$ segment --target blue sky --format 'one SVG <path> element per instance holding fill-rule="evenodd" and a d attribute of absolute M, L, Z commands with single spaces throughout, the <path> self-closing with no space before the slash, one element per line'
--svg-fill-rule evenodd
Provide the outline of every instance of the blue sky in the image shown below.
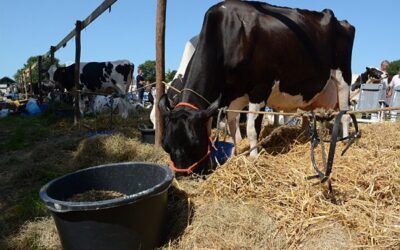
<path fill-rule="evenodd" d="M 13 76 L 17 69 L 21 68 L 29 57 L 46 53 L 51 45 L 55 45 L 73 29 L 76 20 L 84 20 L 103 0 L 98 0 L 2 0 L 2 6 L 0 10 L 0 78 L 4 76 Z M 106 12 L 97 19 L 82 32 L 82 44 L 81 61 L 99 61 L 125 59 L 132 61 L 136 66 L 147 60 L 155 60 L 155 28 L 157 0 L 119 0 L 113 5 L 111 13 Z M 347 20 L 356 27 L 356 36 L 353 52 L 353 73 L 361 73 L 366 66 L 378 66 L 384 58 L 390 61 L 400 59 L 400 34 L 399 29 L 400 19 L 400 0 L 394 0 L 301 0 L 270 0 L 268 3 L 284 6 L 303 8 L 313 10 L 332 9 L 338 18 Z M 204 14 L 208 8 L 219 1 L 215 0 L 169 0 L 167 4 L 166 47 L 166 69 L 176 69 L 179 64 L 183 48 L 187 40 L 200 31 L 203 20 Z M 74 61 L 75 45 L 73 38 L 65 47 L 56 52 L 56 56 L 63 63 L 70 63 Z"/>

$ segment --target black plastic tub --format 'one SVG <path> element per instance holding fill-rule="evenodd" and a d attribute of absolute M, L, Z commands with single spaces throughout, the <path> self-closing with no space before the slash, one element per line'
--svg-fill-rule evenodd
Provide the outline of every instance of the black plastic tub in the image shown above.
<path fill-rule="evenodd" d="M 155 142 L 155 129 L 147 127 L 142 125 L 143 126 L 139 126 L 139 129 L 142 135 L 142 142 L 150 144 L 154 144 Z"/>
<path fill-rule="evenodd" d="M 167 205 L 167 193 L 173 178 L 173 173 L 168 167 L 156 164 L 128 162 L 122 163 L 102 165 L 78 171 L 53 180 L 41 188 L 40 197 L 52 214 L 64 249 L 153 249 L 159 246 L 164 233 Z M 74 202 L 65 200 L 76 194 L 83 193 L 90 190 L 99 190 L 116 191 L 127 195 L 126 196 L 108 200 L 89 202 Z"/>

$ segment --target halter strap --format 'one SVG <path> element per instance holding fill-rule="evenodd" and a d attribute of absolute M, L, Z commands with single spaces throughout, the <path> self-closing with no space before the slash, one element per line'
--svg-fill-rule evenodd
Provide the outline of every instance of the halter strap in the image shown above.
<path fill-rule="evenodd" d="M 202 162 L 207 158 L 209 157 L 211 152 L 210 143 L 208 145 L 208 149 L 206 154 L 198 161 L 194 163 L 190 166 L 186 168 L 182 169 L 176 167 L 175 163 L 171 160 L 170 163 L 170 168 L 176 173 L 184 173 L 189 174 L 193 173 L 193 170 L 198 167 L 198 165 Z"/>
<path fill-rule="evenodd" d="M 186 102 L 182 102 L 178 103 L 175 107 L 175 108 L 185 106 L 183 107 L 188 107 L 195 110 L 199 110 L 200 109 L 196 106 L 190 103 Z"/>

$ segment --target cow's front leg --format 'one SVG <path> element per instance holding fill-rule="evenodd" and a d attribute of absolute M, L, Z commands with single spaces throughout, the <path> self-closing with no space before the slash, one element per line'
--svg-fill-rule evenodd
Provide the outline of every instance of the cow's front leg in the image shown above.
<path fill-rule="evenodd" d="M 259 114 L 252 113 L 250 112 L 255 112 L 260 111 L 265 105 L 264 101 L 261 103 L 250 103 L 249 106 L 249 113 L 247 119 L 247 136 L 249 141 L 250 147 L 250 149 L 254 149 L 250 152 L 250 157 L 256 157 L 258 153 L 258 152 L 257 148 L 253 148 L 257 146 L 257 133 L 256 129 L 255 122 Z"/>

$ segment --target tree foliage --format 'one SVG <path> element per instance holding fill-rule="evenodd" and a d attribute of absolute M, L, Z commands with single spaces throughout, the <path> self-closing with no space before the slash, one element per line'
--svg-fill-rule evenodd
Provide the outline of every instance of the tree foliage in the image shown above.
<path fill-rule="evenodd" d="M 165 75 L 165 81 L 168 82 L 172 81 L 177 71 L 175 70 L 168 70 Z"/>
<path fill-rule="evenodd" d="M 388 69 L 389 70 L 387 70 L 390 75 L 395 75 L 399 73 L 400 69 L 400 60 L 397 60 L 390 62 Z"/>
<path fill-rule="evenodd" d="M 148 60 L 141 64 L 140 64 L 138 68 L 142 69 L 143 75 L 143 76 L 147 82 L 148 81 L 151 83 L 155 82 L 156 78 L 156 62 L 153 60 Z"/>
<path fill-rule="evenodd" d="M 148 60 L 141 64 L 140 64 L 138 68 L 142 69 L 145 80 L 150 82 L 151 83 L 155 82 L 156 80 L 156 61 L 152 60 Z M 175 75 L 177 71 L 175 70 L 169 70 L 165 73 L 164 80 L 167 82 L 171 81 Z"/>
<path fill-rule="evenodd" d="M 39 76 L 37 64 L 38 62 L 38 57 L 36 56 L 30 56 L 27 61 L 22 68 L 17 70 L 17 71 L 14 75 L 14 79 L 17 81 L 21 81 L 22 77 L 23 71 L 28 71 L 29 73 L 29 68 L 32 67 L 31 73 L 32 73 L 32 75 L 30 79 L 28 75 L 28 77 L 27 81 L 37 85 L 39 77 Z M 47 74 L 45 74 L 51 65 L 50 57 L 43 57 L 42 60 L 42 81 L 48 81 L 48 77 Z M 56 57 L 55 59 L 55 63 L 58 67 L 59 65 L 59 61 Z M 36 63 L 36 67 L 33 67 L 35 65 Z"/>

